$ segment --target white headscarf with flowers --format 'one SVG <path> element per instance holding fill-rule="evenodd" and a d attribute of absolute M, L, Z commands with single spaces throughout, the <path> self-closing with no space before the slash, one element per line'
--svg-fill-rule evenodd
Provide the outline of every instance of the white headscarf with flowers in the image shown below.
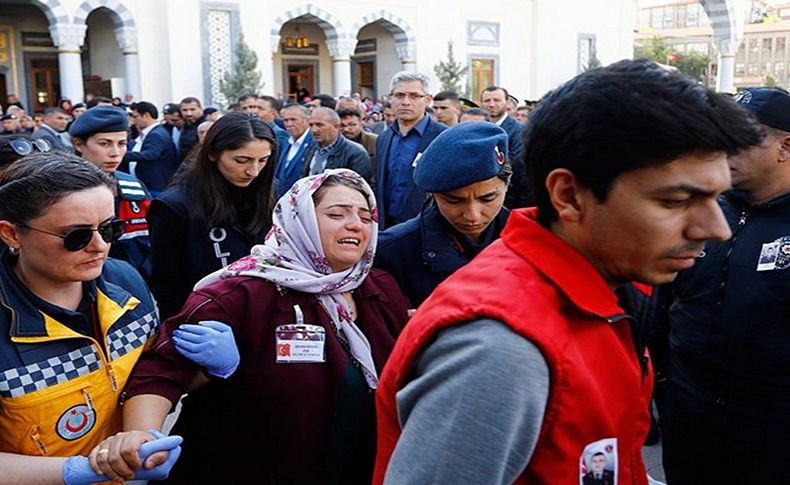
<path fill-rule="evenodd" d="M 241 275 L 264 278 L 280 286 L 315 295 L 329 315 L 338 338 L 347 344 L 352 356 L 359 364 L 370 389 L 377 389 L 378 379 L 369 342 L 350 316 L 350 309 L 341 294 L 359 287 L 372 267 L 376 247 L 378 227 L 378 214 L 374 193 L 365 180 L 355 172 L 347 169 L 330 169 L 321 174 L 299 179 L 274 207 L 272 227 L 263 244 L 254 246 L 250 255 L 242 258 L 225 268 L 205 277 L 195 285 L 195 290 L 219 280 Z M 365 192 L 371 211 L 372 224 L 369 244 L 361 259 L 350 269 L 333 274 L 322 248 L 314 202 L 312 196 L 331 175 L 352 181 Z"/>

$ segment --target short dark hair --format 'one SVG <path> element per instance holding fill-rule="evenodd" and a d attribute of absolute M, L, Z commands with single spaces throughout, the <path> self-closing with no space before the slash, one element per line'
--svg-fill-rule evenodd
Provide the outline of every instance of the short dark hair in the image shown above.
<path fill-rule="evenodd" d="M 201 101 L 195 97 L 186 97 L 181 100 L 179 104 L 179 107 L 183 106 L 184 104 L 188 104 L 195 103 L 200 107 L 202 107 Z"/>
<path fill-rule="evenodd" d="M 449 100 L 455 103 L 459 103 L 459 98 L 458 94 L 452 91 L 442 91 L 433 96 L 433 101 L 440 101 Z"/>
<path fill-rule="evenodd" d="M 343 118 L 350 117 L 355 117 L 359 119 L 361 119 L 361 115 L 360 115 L 359 111 L 351 109 L 342 109 L 336 112 L 341 119 Z"/>
<path fill-rule="evenodd" d="M 258 97 L 256 94 L 248 93 L 249 94 L 244 94 L 240 96 L 237 100 L 238 104 L 249 99 L 253 99 L 257 101 Z"/>
<path fill-rule="evenodd" d="M 317 94 L 311 97 L 314 100 L 319 100 L 321 107 L 326 107 L 331 109 L 335 109 L 336 105 L 335 99 L 331 96 L 327 94 Z"/>
<path fill-rule="evenodd" d="M 88 109 L 92 108 L 96 106 L 100 103 L 112 103 L 112 100 L 109 98 L 101 96 L 94 96 L 93 98 L 86 102 L 86 108 Z"/>
<path fill-rule="evenodd" d="M 546 95 L 531 114 L 523 135 L 524 149 L 523 160 L 530 176 L 537 204 L 539 222 L 547 227 L 558 217 L 544 183 L 551 170 L 563 167 L 574 173 L 579 182 L 590 189 L 599 201 L 605 201 L 613 183 L 622 173 L 668 163 L 686 154 L 722 151 L 731 155 L 760 142 L 764 136 L 757 122 L 733 101 L 729 95 L 714 92 L 678 71 L 669 70 L 651 61 L 641 59 L 620 61 L 603 68 L 586 71 Z"/>
<path fill-rule="evenodd" d="M 100 186 L 112 188 L 112 180 L 94 165 L 74 155 L 57 151 L 53 152 L 36 153 L 23 157 L 7 166 L 0 172 L 0 198 L 3 202 L 0 206 L 0 218 L 11 222 L 24 224 L 44 214 L 49 207 L 70 194 Z"/>
<path fill-rule="evenodd" d="M 135 111 L 142 115 L 147 113 L 154 119 L 158 119 L 158 111 L 155 105 L 149 102 L 143 101 L 131 104 L 131 110 Z"/>
<path fill-rule="evenodd" d="M 257 116 L 246 112 L 233 112 L 221 117 L 210 127 L 194 161 L 176 176 L 175 184 L 184 184 L 193 195 L 196 212 L 209 227 L 220 227 L 239 222 L 235 207 L 236 199 L 229 191 L 233 190 L 218 169 L 215 161 L 224 151 L 237 149 L 254 140 L 267 140 L 271 145 L 271 154 L 267 163 L 261 172 L 243 192 L 243 197 L 252 208 L 252 217 L 245 228 L 248 233 L 253 234 L 267 229 L 271 223 L 271 214 L 274 203 L 272 187 L 278 154 L 277 138 L 272 128 Z"/>
<path fill-rule="evenodd" d="M 505 94 L 505 98 L 506 102 L 507 100 L 510 96 L 506 88 L 500 86 L 496 86 L 492 85 L 485 88 L 481 93 L 481 100 L 482 98 L 482 94 L 486 92 L 494 92 L 500 90 Z"/>
<path fill-rule="evenodd" d="M 279 112 L 282 108 L 282 102 L 276 98 L 272 96 L 268 95 L 261 95 L 257 97 L 259 100 L 263 100 L 269 103 L 275 110 Z"/>

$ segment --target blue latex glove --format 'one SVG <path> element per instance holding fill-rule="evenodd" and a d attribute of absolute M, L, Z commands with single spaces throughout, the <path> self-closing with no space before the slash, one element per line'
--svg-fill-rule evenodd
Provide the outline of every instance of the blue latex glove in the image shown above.
<path fill-rule="evenodd" d="M 208 320 L 210 321 L 202 321 L 197 324 L 182 324 L 173 334 L 173 341 L 178 352 L 187 358 L 204 367 L 209 374 L 217 377 L 226 378 L 233 374 L 240 362 L 240 357 L 232 329 L 227 325 L 221 322 Z"/>
<path fill-rule="evenodd" d="M 180 455 L 181 450 L 180 445 L 183 440 L 180 436 L 165 437 L 160 431 L 152 430 L 148 431 L 158 439 L 142 444 L 139 451 L 140 460 L 144 463 L 151 454 L 161 451 L 170 451 L 168 459 L 163 463 L 149 470 L 141 469 L 135 473 L 134 480 L 161 480 L 167 477 L 170 471 Z M 86 485 L 98 482 L 109 481 L 105 475 L 95 473 L 91 467 L 88 458 L 83 456 L 69 457 L 64 463 L 63 470 L 63 477 L 65 485 Z"/>
<path fill-rule="evenodd" d="M 176 435 L 167 437 L 158 431 L 152 429 L 148 431 L 158 439 L 141 444 L 139 452 L 140 460 L 144 464 L 146 459 L 154 453 L 162 451 L 169 451 L 169 455 L 166 461 L 150 469 L 140 469 L 135 472 L 134 480 L 164 480 L 169 474 L 172 468 L 180 456 L 181 450 L 182 437 Z"/>

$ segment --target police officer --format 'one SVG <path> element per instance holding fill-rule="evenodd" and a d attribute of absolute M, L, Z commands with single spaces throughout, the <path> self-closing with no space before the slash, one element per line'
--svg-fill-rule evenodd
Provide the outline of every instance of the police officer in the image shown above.
<path fill-rule="evenodd" d="M 75 150 L 85 159 L 97 166 L 104 172 L 112 177 L 115 184 L 114 191 L 117 217 L 126 222 L 125 232 L 119 241 L 112 246 L 110 256 L 127 261 L 138 270 L 147 281 L 151 272 L 150 247 L 146 217 L 147 209 L 151 202 L 151 195 L 143 184 L 134 176 L 117 170 L 127 150 L 128 134 L 128 117 L 125 111 L 113 106 L 97 106 L 88 110 L 71 125 L 69 132 L 73 139 Z"/>
<path fill-rule="evenodd" d="M 508 162 L 508 136 L 502 128 L 487 122 L 474 122 L 455 126 L 439 134 L 423 154 L 414 171 L 415 186 L 431 195 L 418 215 L 381 233 L 375 264 L 393 274 L 415 308 L 425 300 L 435 287 L 456 270 L 467 263 L 500 235 L 509 213 L 503 206 L 512 170 Z"/>
<path fill-rule="evenodd" d="M 765 137 L 762 143 L 729 159 L 734 190 L 719 201 L 734 236 L 729 241 L 708 243 L 692 268 L 682 273 L 671 288 L 662 288 L 662 292 L 671 291 L 672 302 L 668 309 L 669 335 L 669 386 L 665 404 L 660 408 L 664 466 L 669 483 L 790 483 L 790 469 L 786 464 L 790 449 L 787 433 L 790 428 L 790 301 L 787 296 L 790 289 L 790 95 L 784 90 L 773 88 L 751 88 L 737 94 L 736 101 L 753 113 L 762 125 Z"/>

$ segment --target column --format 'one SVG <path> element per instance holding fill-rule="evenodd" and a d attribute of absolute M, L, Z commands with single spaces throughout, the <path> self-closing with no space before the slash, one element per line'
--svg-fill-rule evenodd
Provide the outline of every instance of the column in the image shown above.
<path fill-rule="evenodd" d="M 416 71 L 416 45 L 410 41 L 405 41 L 401 43 L 396 43 L 396 52 L 402 64 L 402 70 L 407 71 Z"/>
<path fill-rule="evenodd" d="M 139 67 L 139 56 L 137 34 L 135 27 L 123 27 L 115 29 L 116 39 L 124 57 L 126 89 L 125 95 L 131 95 L 134 101 L 141 101 L 141 87 Z"/>
<path fill-rule="evenodd" d="M 720 92 L 731 93 L 735 92 L 734 82 L 735 64 L 735 57 L 741 40 L 727 39 L 715 40 L 715 44 L 719 53 L 718 64 L 718 72 L 716 86 L 716 90 Z"/>
<path fill-rule="evenodd" d="M 84 100 L 84 90 L 81 57 L 81 48 L 84 43 L 87 25 L 61 24 L 52 24 L 49 28 L 53 43 L 58 49 L 59 72 L 61 96 L 70 98 L 74 104 Z M 56 104 L 57 100 L 51 100 L 52 105 Z"/>
<path fill-rule="evenodd" d="M 350 95 L 352 90 L 351 81 L 351 61 L 350 57 L 354 50 L 356 43 L 356 39 L 336 39 L 327 42 L 327 47 L 332 58 L 333 62 L 333 87 L 335 96 L 346 96 Z"/>

